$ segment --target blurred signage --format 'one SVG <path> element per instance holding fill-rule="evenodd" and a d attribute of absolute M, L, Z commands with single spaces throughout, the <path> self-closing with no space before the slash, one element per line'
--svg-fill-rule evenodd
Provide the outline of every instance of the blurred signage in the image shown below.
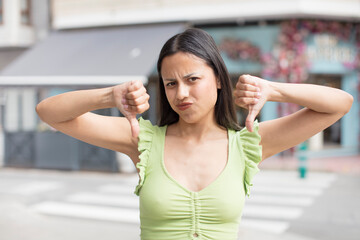
<path fill-rule="evenodd" d="M 353 62 L 355 58 L 355 53 L 351 45 L 343 43 L 339 40 L 336 36 L 328 34 L 318 34 L 313 36 L 313 38 L 308 45 L 307 50 L 307 54 L 310 61 L 318 61 L 339 62 L 343 63 L 348 62 Z"/>

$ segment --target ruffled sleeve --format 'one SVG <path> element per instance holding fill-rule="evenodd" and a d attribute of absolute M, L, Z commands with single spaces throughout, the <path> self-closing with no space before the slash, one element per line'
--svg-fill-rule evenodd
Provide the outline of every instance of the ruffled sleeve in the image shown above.
<path fill-rule="evenodd" d="M 248 197 L 250 194 L 250 188 L 252 185 L 252 180 L 256 173 L 259 172 L 258 164 L 262 161 L 262 146 L 258 144 L 261 142 L 261 137 L 258 132 L 259 128 L 259 124 L 256 119 L 254 122 L 253 132 L 249 132 L 245 127 L 240 132 L 240 138 L 242 143 L 244 156 L 245 160 L 244 185 L 245 189 L 245 193 Z"/>
<path fill-rule="evenodd" d="M 140 169 L 139 170 L 139 181 L 134 193 L 139 196 L 139 192 L 144 182 L 146 175 L 146 169 L 151 148 L 154 131 L 154 127 L 149 120 L 145 120 L 141 117 L 140 116 L 139 121 L 140 131 L 138 137 L 139 138 L 138 143 L 138 150 L 140 153 L 139 157 L 140 161 L 136 164 L 136 168 Z"/>

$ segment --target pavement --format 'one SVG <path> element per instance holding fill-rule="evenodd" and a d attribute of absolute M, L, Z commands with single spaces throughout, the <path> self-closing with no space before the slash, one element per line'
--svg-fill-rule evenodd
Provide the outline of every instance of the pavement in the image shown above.
<path fill-rule="evenodd" d="M 308 171 L 317 172 L 327 172 L 345 174 L 356 175 L 360 175 L 360 154 L 355 156 L 332 157 L 312 158 L 307 159 L 306 164 Z M 296 157 L 290 156 L 283 157 L 275 156 L 267 159 L 260 163 L 259 167 L 260 169 L 287 170 L 297 170 L 299 165 L 299 161 Z"/>
<path fill-rule="evenodd" d="M 0 168 L 0 240 L 7 240 L 79 240 L 83 239 L 92 240 L 111 240 L 116 239 L 139 240 L 139 220 L 138 199 L 133 193 L 137 180 L 137 174 L 112 174 L 92 172 L 74 172 L 28 169 Z M 297 171 L 298 161 L 294 158 L 270 158 L 260 164 L 261 171 L 254 179 L 251 195 L 246 201 L 241 224 L 239 230 L 239 240 L 354 240 L 358 240 L 360 235 L 360 209 L 359 205 L 360 197 L 360 156 L 354 157 L 309 159 L 308 164 L 309 171 L 305 179 L 300 178 Z"/>

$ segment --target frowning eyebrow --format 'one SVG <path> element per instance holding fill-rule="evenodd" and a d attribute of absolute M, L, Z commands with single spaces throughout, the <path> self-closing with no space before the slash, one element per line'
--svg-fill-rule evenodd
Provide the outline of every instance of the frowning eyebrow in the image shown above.
<path fill-rule="evenodd" d="M 197 74 L 196 72 L 192 73 L 191 73 L 184 76 L 181 78 L 185 79 Z M 166 81 L 176 81 L 176 79 L 166 78 L 168 79 L 163 79 Z"/>

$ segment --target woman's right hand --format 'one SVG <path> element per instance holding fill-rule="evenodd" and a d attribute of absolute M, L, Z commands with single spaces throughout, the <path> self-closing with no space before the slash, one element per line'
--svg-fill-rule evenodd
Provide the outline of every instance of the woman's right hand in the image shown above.
<path fill-rule="evenodd" d="M 149 97 L 143 84 L 141 81 L 131 81 L 118 85 L 113 88 L 113 95 L 116 106 L 120 111 L 128 120 L 131 126 L 132 136 L 137 137 L 139 133 L 140 129 L 138 121 L 136 118 L 136 114 L 140 114 L 144 112 L 149 109 Z"/>
<path fill-rule="evenodd" d="M 270 94 L 270 89 L 269 81 L 254 76 L 248 75 L 241 75 L 239 78 L 234 91 L 235 104 L 248 110 L 249 112 L 245 123 L 247 128 L 251 133 L 253 130 L 253 123 L 256 117 L 268 99 Z"/>

